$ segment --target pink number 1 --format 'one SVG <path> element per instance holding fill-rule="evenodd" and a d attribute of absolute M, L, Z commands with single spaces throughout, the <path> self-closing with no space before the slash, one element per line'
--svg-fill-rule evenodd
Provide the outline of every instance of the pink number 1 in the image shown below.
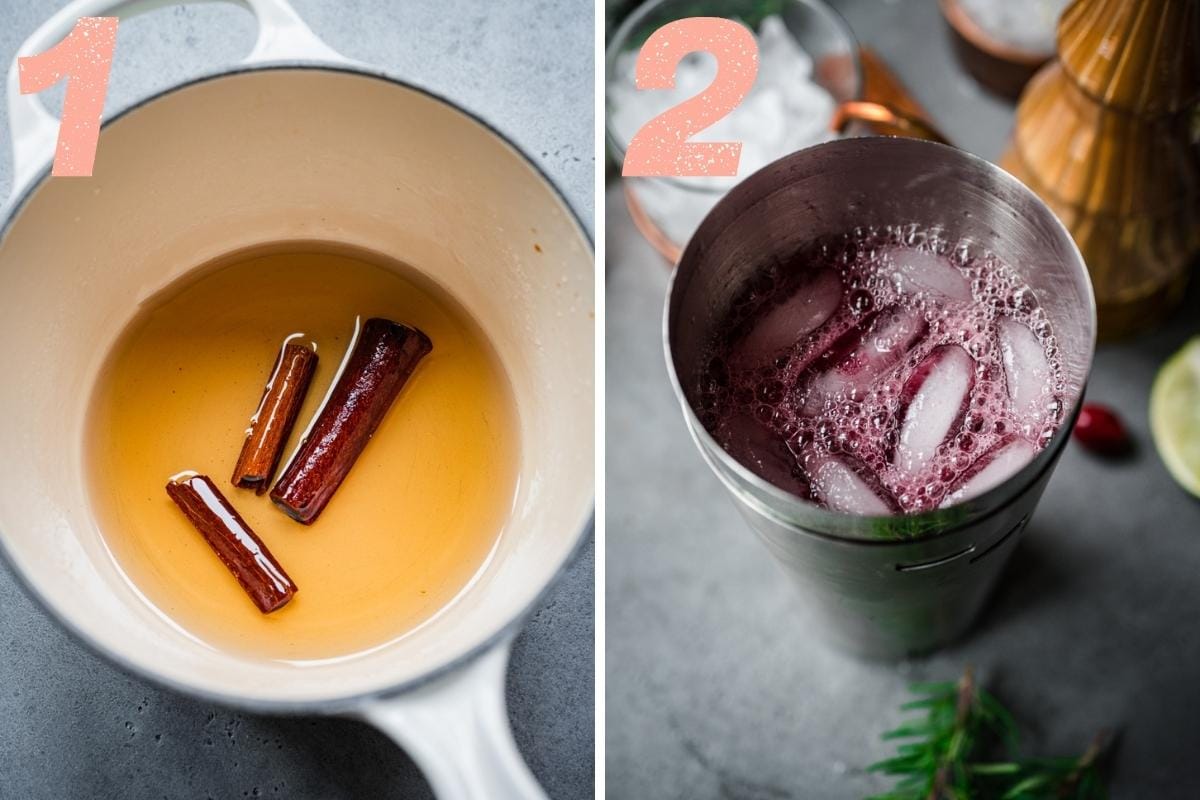
<path fill-rule="evenodd" d="M 82 17 L 76 24 L 67 37 L 46 52 L 19 59 L 19 84 L 22 95 L 44 91 L 66 78 L 67 86 L 52 171 L 53 176 L 92 176 L 101 119 L 109 78 L 118 24 L 117 17 Z"/>

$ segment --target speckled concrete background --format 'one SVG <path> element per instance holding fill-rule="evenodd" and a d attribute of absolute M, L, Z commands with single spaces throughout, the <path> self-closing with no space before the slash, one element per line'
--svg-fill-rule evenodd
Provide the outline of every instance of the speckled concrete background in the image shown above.
<path fill-rule="evenodd" d="M 0 568 L 0 798 L 323 798 L 428 798 L 428 786 L 404 753 L 367 726 L 338 719 L 265 717 L 236 713 L 160 689 L 121 673 L 66 636 Z M 529 2 L 522 0 L 292 0 L 299 13 L 334 49 L 449 97 L 478 114 L 516 142 L 556 181 L 590 230 L 594 207 L 593 4 L 584 0 Z M 581 798 L 593 795 L 593 548 L 589 543 L 567 575 L 527 623 L 517 643 L 509 675 L 509 710 L 523 753 L 553 798 Z M 217 4 L 166 9 L 121 22 L 109 93 L 108 113 L 176 83 L 232 64 L 250 50 L 254 36 L 252 16 L 237 7 Z M 1 0 L 0 5 L 0 66 L 6 71 L 20 42 L 64 3 L 41 0 Z M 0 197 L 7 194 L 12 169 L 5 109 L 0 105 Z M 52 108 L 61 104 L 61 87 L 50 94 Z"/>
<path fill-rule="evenodd" d="M 1127 463 L 1104 462 L 1069 444 L 995 598 L 971 638 L 934 656 L 897 665 L 862 663 L 815 643 L 803 606 L 765 549 L 751 534 L 690 440 L 670 388 L 659 340 L 668 271 L 633 228 L 619 192 L 610 188 L 607 209 L 607 653 L 606 768 L 608 797 L 650 799 L 840 800 L 874 794 L 888 785 L 861 768 L 889 753 L 877 736 L 897 722 L 908 681 L 952 679 L 971 661 L 1022 722 L 1031 753 L 1077 755 L 1101 726 L 1120 729 L 1110 788 L 1115 799 L 1178 800 L 1200 797 L 1197 757 L 1200 753 L 1200 505 L 1172 482 L 1153 449 L 1146 420 L 1149 388 L 1159 364 L 1200 328 L 1200 285 L 1162 329 L 1135 341 L 1100 347 L 1087 396 L 1118 409 L 1137 439 L 1138 451 Z M 861 40 L 880 51 L 956 143 L 989 158 L 998 156 L 1011 128 L 1012 110 L 964 77 L 950 54 L 934 0 L 836 0 Z"/>

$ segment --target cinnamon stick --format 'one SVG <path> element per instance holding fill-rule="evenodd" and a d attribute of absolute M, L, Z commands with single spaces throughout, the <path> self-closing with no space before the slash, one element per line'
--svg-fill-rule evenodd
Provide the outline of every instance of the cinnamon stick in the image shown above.
<path fill-rule="evenodd" d="M 298 589 L 282 567 L 240 515 L 221 494 L 214 483 L 206 476 L 189 472 L 171 478 L 165 490 L 237 580 L 250 598 L 262 613 L 272 613 L 287 604 Z"/>
<path fill-rule="evenodd" d="M 260 495 L 266 492 L 280 460 L 285 445 L 301 409 L 318 360 L 314 345 L 292 342 L 301 335 L 296 333 L 285 340 L 263 392 L 259 406 L 251 418 L 244 443 L 232 477 L 232 484 L 240 488 L 253 489 Z"/>
<path fill-rule="evenodd" d="M 271 499 L 293 518 L 305 524 L 313 524 L 348 474 L 418 364 L 433 349 L 429 338 L 420 330 L 381 318 L 372 318 L 365 323 L 344 364 L 336 382 L 300 446 L 271 492 Z"/>

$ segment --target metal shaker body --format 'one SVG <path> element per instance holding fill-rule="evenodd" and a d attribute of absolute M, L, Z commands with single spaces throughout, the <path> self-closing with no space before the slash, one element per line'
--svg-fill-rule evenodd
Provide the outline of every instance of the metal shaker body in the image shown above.
<path fill-rule="evenodd" d="M 845 650 L 869 657 L 898 658 L 938 647 L 963 634 L 977 616 L 1041 496 L 1076 416 L 1094 352 L 1096 321 L 1091 282 L 1075 244 L 1061 223 L 1031 191 L 994 165 L 954 148 L 916 140 L 877 137 L 829 142 L 784 157 L 744 180 L 712 211 L 685 249 L 669 290 L 664 330 L 669 371 L 689 429 L 705 458 L 731 494 L 740 513 L 794 580 L 826 639 Z M 768 483 L 727 454 L 703 427 L 693 410 L 699 379 L 710 346 L 731 304 L 767 259 L 783 261 L 813 239 L 863 226 L 891 224 L 936 229 L 947 242 L 965 241 L 1004 260 L 1032 286 L 1053 327 L 1062 358 L 1065 389 L 1063 421 L 1051 441 L 1030 463 L 996 488 L 952 507 L 904 517 L 853 516 L 821 509 Z"/>

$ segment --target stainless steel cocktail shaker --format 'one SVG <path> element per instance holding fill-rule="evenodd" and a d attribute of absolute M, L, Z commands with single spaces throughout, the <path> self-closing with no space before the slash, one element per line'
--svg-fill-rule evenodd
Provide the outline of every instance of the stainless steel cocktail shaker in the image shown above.
<path fill-rule="evenodd" d="M 802 150 L 771 164 L 734 188 L 711 212 L 685 249 L 669 291 L 664 331 L 669 371 L 694 440 L 748 522 L 798 585 L 804 602 L 814 609 L 824 636 L 839 647 L 868 657 L 897 658 L 933 649 L 963 634 L 975 619 L 1035 508 L 1070 431 L 1092 362 L 1096 327 L 1095 305 L 1087 270 L 1069 233 L 1041 200 L 1017 180 L 987 161 L 950 147 L 917 140 L 876 137 L 835 141 Z M 939 230 L 944 239 L 994 253 L 1029 282 L 1052 325 L 1062 354 L 1065 387 L 1063 425 L 1035 459 L 998 487 L 958 505 L 908 517 L 861 517 L 823 510 L 768 483 L 735 460 L 712 439 L 694 413 L 699 370 L 731 304 L 766 261 L 785 260 L 812 239 L 868 226 L 907 225 Z"/>

